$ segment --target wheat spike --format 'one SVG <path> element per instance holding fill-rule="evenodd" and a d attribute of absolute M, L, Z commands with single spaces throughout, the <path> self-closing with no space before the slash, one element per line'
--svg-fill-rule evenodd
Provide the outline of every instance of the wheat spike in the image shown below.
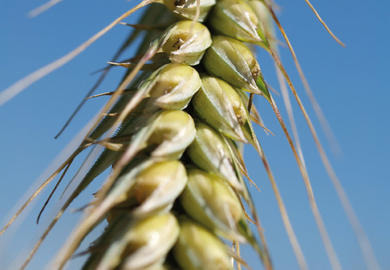
<path fill-rule="evenodd" d="M 270 17 L 277 19 L 270 4 L 261 0 L 143 0 L 77 48 L 59 59 L 31 74 L 0 93 L 0 106 L 39 79 L 66 64 L 119 23 L 134 29 L 106 68 L 100 70 L 102 75 L 61 130 L 58 137 L 84 103 L 94 98 L 109 99 L 90 124 L 74 151 L 29 198 L 0 232 L 4 233 L 35 197 L 58 175 L 63 172 L 38 215 L 38 220 L 62 181 L 66 181 L 68 169 L 75 164 L 80 153 L 87 149 L 92 150 L 63 192 L 63 202 L 60 208 L 23 263 L 21 269 L 27 268 L 42 243 L 74 200 L 106 170 L 110 173 L 84 209 L 82 219 L 73 230 L 51 264 L 51 269 L 64 269 L 74 255 L 83 255 L 87 257 L 82 269 L 91 270 L 125 269 L 129 270 L 200 269 L 250 269 L 250 265 L 241 257 L 240 245 L 249 245 L 257 254 L 264 268 L 270 270 L 274 268 L 264 231 L 245 178 L 251 180 L 242 156 L 242 144 L 254 147 L 260 157 L 259 161 L 271 183 L 285 228 L 300 269 L 309 269 L 266 154 L 253 129 L 253 123 L 257 123 L 268 132 L 254 103 L 254 96 L 261 97 L 272 110 L 286 137 L 304 181 L 310 204 L 333 270 L 342 269 L 317 206 L 288 100 L 287 105 L 293 125 L 294 142 L 289 132 L 261 68 L 262 63 L 254 56 L 254 51 L 248 44 L 259 46 L 272 56 L 280 76 L 284 76 L 293 92 L 317 140 L 317 135 L 289 77 L 280 60 L 276 47 L 277 43 Z M 127 71 L 115 90 L 97 94 L 93 94 L 112 67 Z M 105 229 L 86 251 L 79 252 L 80 246 L 88 235 L 101 223 L 106 223 Z M 120 57 L 141 32 L 146 33 L 136 53 L 121 61 Z M 122 22 L 140 8 L 147 8 L 138 23 Z M 53 0 L 32 11 L 30 15 L 35 16 L 62 1 Z M 284 98 L 287 89 L 282 89 Z M 319 146 L 322 156 L 325 151 Z"/>

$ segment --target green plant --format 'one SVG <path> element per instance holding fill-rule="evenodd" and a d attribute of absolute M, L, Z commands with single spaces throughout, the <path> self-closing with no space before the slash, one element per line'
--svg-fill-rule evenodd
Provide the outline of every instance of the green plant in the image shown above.
<path fill-rule="evenodd" d="M 278 57 L 270 21 L 272 16 L 277 20 L 269 6 L 260 1 L 228 1 L 220 0 L 212 10 L 214 2 L 206 1 L 164 3 L 170 10 L 184 18 L 178 22 L 164 6 L 153 4 L 148 8 L 139 25 L 133 26 L 138 30 L 146 25 L 150 28 L 136 56 L 128 61 L 110 64 L 128 68 L 127 74 L 116 91 L 108 94 L 111 98 L 79 147 L 42 187 L 63 170 L 67 169 L 79 153 L 90 147 L 101 144 L 105 149 L 62 208 L 50 226 L 48 232 L 72 202 L 94 178 L 112 165 L 112 173 L 97 194 L 96 198 L 86 210 L 86 216 L 69 239 L 58 258 L 58 268 L 62 267 L 75 251 L 80 243 L 90 230 L 105 218 L 111 220 L 105 232 L 90 250 L 90 258 L 85 267 L 107 269 L 119 267 L 128 268 L 163 267 L 164 258 L 175 243 L 175 238 L 185 248 L 197 250 L 197 246 L 186 235 L 187 228 L 198 228 L 189 217 L 201 223 L 215 234 L 237 242 L 249 242 L 258 253 L 266 269 L 272 268 L 269 252 L 249 193 L 243 179 L 247 174 L 240 147 L 240 143 L 251 143 L 258 152 L 274 189 L 286 228 L 302 269 L 306 268 L 303 256 L 291 226 L 267 159 L 253 131 L 252 121 L 261 125 L 261 119 L 252 104 L 253 94 L 262 95 L 273 110 L 290 144 L 307 187 L 311 205 L 335 269 L 340 268 L 328 239 L 312 193 L 306 169 L 267 86 L 261 72 L 260 66 L 252 52 L 242 41 L 260 45 L 270 53 L 279 69 L 286 79 L 308 121 L 310 127 L 316 139 L 316 133 L 296 92 Z M 183 206 L 175 200 L 184 188 L 163 192 L 167 187 L 159 187 L 161 173 L 154 173 L 157 180 L 148 179 L 142 184 L 143 175 L 161 165 L 164 172 L 169 171 L 167 162 L 180 159 L 179 167 L 185 166 L 190 175 L 195 167 L 209 173 L 209 178 L 218 177 L 225 184 L 228 191 L 222 192 L 229 202 L 235 202 L 223 214 L 219 208 L 198 207 L 192 210 L 187 203 L 183 192 Z M 183 232 L 177 233 L 172 224 L 171 243 L 157 252 L 148 252 L 131 262 L 134 254 L 150 251 L 148 233 L 155 230 L 160 236 L 159 221 L 143 228 L 141 224 L 159 216 L 182 224 Z M 210 263 L 200 254 L 197 260 L 171 258 L 177 256 L 185 257 L 176 247 L 174 252 L 169 254 L 167 263 L 190 269 L 195 264 Z M 47 70 L 57 67 L 75 56 L 110 28 L 107 28 L 78 49 L 50 66 Z M 219 196 L 199 193 L 191 199 L 201 204 L 212 196 L 217 201 Z M 233 257 L 241 264 L 245 264 L 238 256 L 221 247 L 221 257 Z M 256 240 L 248 224 L 252 218 L 257 227 L 260 241 Z M 138 228 L 146 236 L 139 239 L 133 237 L 132 232 Z M 41 70 L 29 79 L 33 80 L 45 74 L 46 70 Z M 131 14 L 132 9 L 116 20 L 112 26 Z M 249 208 L 237 208 L 239 200 L 245 201 Z M 214 35 L 202 23 L 209 11 L 211 17 L 205 22 Z M 152 74 L 146 69 L 139 75 L 140 71 L 147 65 L 155 70 Z M 137 8 L 147 5 L 152 1 L 143 1 Z M 161 24 L 171 26 L 161 32 Z M 252 217 L 245 219 L 247 210 L 251 212 Z M 111 251 L 118 244 L 120 251 Z M 165 213 L 171 209 L 175 216 Z M 169 175 L 168 180 L 176 180 Z M 162 13 L 168 16 L 155 16 Z M 127 230 L 121 231 L 118 226 Z M 325 156 L 325 164 L 329 167 Z"/>

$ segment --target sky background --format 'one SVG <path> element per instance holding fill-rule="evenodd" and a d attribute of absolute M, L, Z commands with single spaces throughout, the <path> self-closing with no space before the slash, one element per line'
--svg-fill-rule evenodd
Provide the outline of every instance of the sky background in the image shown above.
<path fill-rule="evenodd" d="M 336 136 L 341 152 L 334 154 L 322 131 L 320 136 L 356 212 L 371 242 L 382 269 L 390 269 L 389 245 L 390 239 L 390 188 L 389 155 L 390 151 L 389 106 L 390 93 L 386 81 L 389 76 L 388 64 L 390 43 L 388 35 L 390 2 L 386 1 L 359 1 L 345 0 L 313 1 L 319 12 L 347 47 L 343 49 L 327 34 L 303 1 L 278 0 L 280 18 L 291 40 L 312 88 Z M 33 85 L 14 99 L 0 108 L 0 219 L 2 224 L 28 189 L 62 149 L 103 104 L 104 98 L 91 101 L 82 110 L 60 139 L 54 140 L 54 136 L 97 77 L 89 74 L 106 64 L 130 30 L 125 27 L 118 26 L 69 64 Z M 24 76 L 70 51 L 126 10 L 133 4 L 123 0 L 110 2 L 101 0 L 65 1 L 37 18 L 29 19 L 26 13 L 45 1 L 31 0 L 0 0 L 0 91 Z M 261 129 L 257 130 L 279 185 L 293 225 L 310 268 L 316 270 L 331 269 L 312 216 L 301 177 L 281 130 L 266 103 L 259 98 L 255 101 L 267 125 L 275 135 L 267 137 Z M 294 104 L 304 152 L 314 191 L 324 220 L 344 270 L 366 270 L 357 242 L 323 166 L 304 120 Z M 249 147 L 245 154 L 250 174 L 262 191 L 252 190 L 265 231 L 276 270 L 294 270 L 298 267 L 282 224 L 274 196 L 259 159 Z M 13 269 L 21 259 L 26 249 L 30 248 L 54 212 L 48 209 L 39 227 L 35 223 L 34 218 L 47 193 L 38 198 L 38 204 L 17 231 L 15 226 L 10 232 L 0 238 L 0 269 Z M 33 261 L 30 269 L 41 269 L 61 245 L 80 215 L 69 212 L 49 236 Z M 287 49 L 282 47 L 282 57 L 319 131 L 320 126 L 305 95 Z M 259 51 L 259 60 L 265 77 L 272 86 L 277 88 L 272 61 L 264 52 Z M 114 89 L 122 73 L 118 69 L 98 88 L 101 92 Z M 101 184 L 95 182 L 71 208 L 80 207 Z M 249 249 L 245 249 L 244 256 L 256 269 L 261 268 L 258 259 Z M 282 109 L 281 96 L 274 96 Z M 73 266 L 78 266 L 83 259 L 75 259 Z M 135 22 L 139 12 L 128 21 Z M 86 240 L 94 240 L 96 233 Z M 129 50 L 125 57 L 132 56 Z"/>

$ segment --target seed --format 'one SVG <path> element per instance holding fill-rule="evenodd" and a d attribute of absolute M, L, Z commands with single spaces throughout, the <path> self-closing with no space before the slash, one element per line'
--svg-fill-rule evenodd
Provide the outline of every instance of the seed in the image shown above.
<path fill-rule="evenodd" d="M 192 162 L 202 169 L 216 174 L 222 177 L 236 189 L 241 191 L 243 188 L 238 179 L 235 171 L 230 153 L 222 137 L 217 132 L 207 125 L 198 121 L 196 124 L 196 136 L 192 144 L 188 148 L 187 152 Z"/>
<path fill-rule="evenodd" d="M 180 226 L 180 234 L 177 242 L 174 248 L 174 255 L 177 262 L 178 262 L 182 269 L 190 270 L 209 269 L 222 269 L 226 270 L 233 269 L 229 256 L 227 255 L 226 248 L 222 242 L 212 234 L 200 226 L 190 221 L 183 221 Z"/>
<path fill-rule="evenodd" d="M 213 75 L 221 78 L 233 86 L 240 88 L 252 93 L 265 95 L 267 98 L 269 95 L 268 90 L 264 81 L 259 64 L 250 49 L 241 42 L 231 38 L 222 36 L 215 36 L 211 47 L 207 50 L 202 62 L 208 72 Z"/>
<path fill-rule="evenodd" d="M 153 148 L 150 155 L 156 158 L 169 159 L 176 159 L 180 157 L 187 147 L 192 142 L 195 137 L 196 132 L 194 122 L 191 116 L 186 112 L 175 110 L 167 110 L 156 114 L 146 123 L 140 123 L 145 125 L 137 131 L 132 137 L 129 144 L 131 154 L 128 155 L 133 156 L 143 149 L 147 148 Z M 122 135 L 130 134 L 138 129 L 134 125 L 128 124 L 121 132 Z"/>
<path fill-rule="evenodd" d="M 196 132 L 194 122 L 192 118 L 188 113 L 181 111 L 163 111 L 154 124 L 153 131 L 147 141 L 147 144 L 158 145 L 150 155 L 154 157 L 176 158 L 181 156 L 185 149 L 191 144 L 195 137 Z"/>
<path fill-rule="evenodd" d="M 212 42 L 209 30 L 205 26 L 200 23 L 187 20 L 189 21 L 180 21 L 169 28 L 165 33 L 162 38 L 162 51 L 168 55 L 170 61 L 178 63 L 184 63 L 190 65 L 197 65 L 200 61 L 207 48 L 209 48 Z"/>
<path fill-rule="evenodd" d="M 219 0 L 213 10 L 209 20 L 210 25 L 219 33 L 245 42 L 249 42 L 258 44 L 264 42 L 264 36 L 259 25 L 258 19 L 255 13 L 247 2 L 243 0 Z"/>
<path fill-rule="evenodd" d="M 202 87 L 194 97 L 192 101 L 193 106 L 196 112 L 204 121 L 223 134 L 235 140 L 238 140 L 243 142 L 247 142 L 248 134 L 248 114 L 246 108 L 241 99 L 240 95 L 227 83 L 220 79 L 209 76 L 202 77 Z"/>
<path fill-rule="evenodd" d="M 198 222 L 210 229 L 212 231 L 228 239 L 237 241 L 246 242 L 245 237 L 242 236 L 240 230 L 240 222 L 243 222 L 243 210 L 237 196 L 226 182 L 218 176 L 195 169 L 188 171 L 188 183 L 181 197 L 181 202 L 186 212 Z"/>
<path fill-rule="evenodd" d="M 263 33 L 267 33 L 267 34 L 272 36 L 273 32 L 273 24 L 272 17 L 268 9 L 265 4 L 261 1 L 253 0 L 249 0 L 248 3 L 251 7 L 257 18 L 258 18 L 259 26 L 262 30 L 260 31 Z"/>
<path fill-rule="evenodd" d="M 198 5 L 198 0 L 164 0 L 164 4 L 174 13 L 183 18 L 187 19 L 192 20 L 196 19 L 197 11 L 198 7 L 199 9 L 199 14 L 198 21 L 203 22 L 206 17 L 208 14 L 210 10 L 215 4 L 216 0 L 199 0 L 199 8 Z"/>
<path fill-rule="evenodd" d="M 116 192 L 116 197 L 114 202 L 115 206 L 109 213 L 107 219 L 110 224 L 117 216 L 130 211 L 132 215 L 138 217 L 147 215 L 157 211 L 162 212 L 169 211 L 177 197 L 181 194 L 187 182 L 187 175 L 184 166 L 181 162 L 174 160 L 168 161 L 158 162 L 151 165 L 140 171 L 135 177 L 130 176 L 134 174 L 131 169 L 120 177 L 118 181 L 118 185 L 113 187 L 113 192 L 117 187 L 123 192 Z M 128 184 L 123 183 L 128 181 Z M 129 173 L 130 177 L 127 176 Z"/>
<path fill-rule="evenodd" d="M 187 65 L 174 63 L 170 63 L 162 67 L 152 75 L 150 77 L 153 79 L 148 79 L 146 82 L 150 88 L 149 96 L 153 99 L 153 103 L 163 109 L 178 110 L 184 109 L 188 104 L 192 96 L 197 92 L 201 85 L 201 81 L 198 72 L 193 68 Z"/>
<path fill-rule="evenodd" d="M 179 233 L 179 226 L 174 216 L 170 213 L 153 215 L 147 218 L 139 220 L 133 220 L 127 215 L 122 215 L 116 223 L 109 227 L 109 230 L 105 232 L 110 240 L 108 247 L 100 258 L 99 263 L 96 269 L 114 269 L 121 264 L 123 269 L 141 269 L 152 265 L 161 261 L 175 243 Z"/>
<path fill-rule="evenodd" d="M 171 161 L 166 161 L 155 164 L 144 170 L 138 175 L 134 185 L 127 196 L 130 198 L 135 197 L 139 205 L 135 210 L 131 211 L 136 214 L 147 214 L 152 211 L 164 208 L 165 211 L 170 209 L 173 203 L 183 190 L 187 182 L 187 176 L 185 168 L 181 162 L 175 160 Z"/>

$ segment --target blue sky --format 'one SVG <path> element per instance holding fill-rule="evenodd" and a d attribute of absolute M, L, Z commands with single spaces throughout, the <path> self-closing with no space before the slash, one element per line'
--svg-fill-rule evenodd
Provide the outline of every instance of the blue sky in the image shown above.
<path fill-rule="evenodd" d="M 294 46 L 312 88 L 333 130 L 342 152 L 334 155 L 324 135 L 320 135 L 338 175 L 367 234 L 383 269 L 390 269 L 388 251 L 390 219 L 389 209 L 390 203 L 390 173 L 388 169 L 390 148 L 389 121 L 389 88 L 385 82 L 389 72 L 387 63 L 389 59 L 388 12 L 390 5 L 387 1 L 372 1 L 368 2 L 347 0 L 317 1 L 313 2 L 333 30 L 347 44 L 346 48 L 340 47 L 323 29 L 303 1 L 278 0 L 280 18 Z M 13 100 L 0 108 L 0 121 L 2 125 L 0 135 L 0 218 L 4 218 L 47 166 L 104 102 L 105 99 L 90 101 L 59 140 L 52 138 L 97 77 L 89 75 L 109 60 L 129 31 L 125 26 L 118 26 L 71 63 L 33 85 Z M 126 1 L 85 0 L 81 2 L 67 0 L 37 18 L 29 19 L 25 14 L 45 1 L 28 1 L 2 0 L 0 4 L 0 91 L 25 75 L 61 56 L 78 45 L 132 5 Z M 267 137 L 261 130 L 257 131 L 276 177 L 310 269 L 321 270 L 330 269 L 308 202 L 299 172 L 283 135 L 266 103 L 259 98 L 255 101 L 267 125 L 276 135 Z M 341 263 L 346 270 L 361 270 L 365 269 L 357 243 L 320 159 L 303 118 L 294 104 L 304 152 L 317 201 Z M 273 194 L 260 162 L 253 151 L 248 148 L 246 156 L 250 173 L 262 191 L 252 190 L 267 237 L 276 269 L 298 269 L 296 262 L 283 227 Z M 45 217 L 41 226 L 35 226 L 34 217 L 38 211 L 35 207 L 15 235 L 0 238 L 0 265 L 2 269 L 16 260 L 18 255 L 36 239 L 45 224 Z M 78 219 L 78 214 L 68 213 L 49 237 L 31 265 L 31 269 L 38 269 L 54 254 Z M 319 130 L 320 126 L 307 99 L 286 48 L 281 47 L 282 55 L 287 68 Z M 259 58 L 265 77 L 273 87 L 277 87 L 272 62 L 264 52 L 259 51 Z M 122 73 L 114 71 L 99 90 L 104 91 L 113 89 Z M 96 182 L 73 207 L 80 207 L 100 185 Z M 257 259 L 250 250 L 245 249 L 245 257 L 257 268 Z M 281 97 L 276 96 L 276 100 L 283 108 Z M 78 265 L 81 260 L 75 260 L 74 265 Z"/>

